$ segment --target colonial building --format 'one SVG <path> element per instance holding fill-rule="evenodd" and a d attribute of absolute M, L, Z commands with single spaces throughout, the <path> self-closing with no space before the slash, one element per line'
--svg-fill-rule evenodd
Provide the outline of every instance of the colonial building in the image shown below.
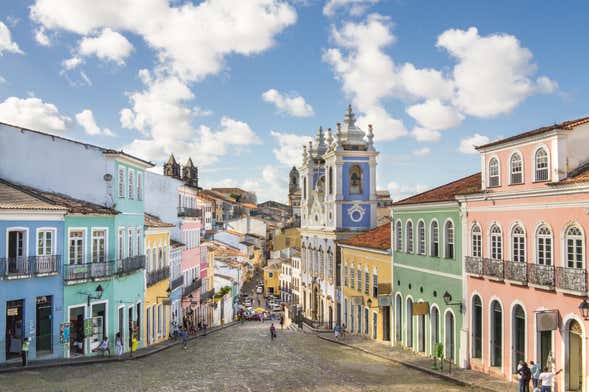
<path fill-rule="evenodd" d="M 298 171 L 294 165 L 289 174 L 289 181 L 288 204 L 291 208 L 294 216 L 300 217 L 301 189 L 300 182 L 300 176 Z"/>
<path fill-rule="evenodd" d="M 331 326 L 341 313 L 341 292 L 339 275 L 340 261 L 336 251 L 337 242 L 376 226 L 377 199 L 375 186 L 376 178 L 376 153 L 373 143 L 374 136 L 370 125 L 367 135 L 357 126 L 355 116 L 350 105 L 344 117 L 343 124 L 337 124 L 335 140 L 329 128 L 326 137 L 321 127 L 317 132 L 315 143 L 311 142 L 303 149 L 303 161 L 300 171 L 302 185 L 301 208 L 301 252 L 303 263 L 303 304 L 306 304 L 304 312 L 307 317 L 323 322 Z"/>

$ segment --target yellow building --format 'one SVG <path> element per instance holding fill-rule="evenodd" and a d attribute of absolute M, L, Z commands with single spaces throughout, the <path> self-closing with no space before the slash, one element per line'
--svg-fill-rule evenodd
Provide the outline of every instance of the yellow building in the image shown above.
<path fill-rule="evenodd" d="M 272 259 L 268 261 L 268 265 L 263 268 L 264 274 L 264 295 L 268 296 L 272 295 L 277 297 L 280 296 L 280 280 L 279 280 L 281 269 L 282 262 L 276 259 Z"/>
<path fill-rule="evenodd" d="M 144 316 L 143 341 L 150 345 L 161 342 L 168 337 L 170 330 L 170 305 L 169 301 L 170 245 L 170 232 L 174 225 L 162 221 L 157 217 L 146 213 L 144 218 L 145 234 L 146 276 L 146 288 L 144 300 Z"/>
<path fill-rule="evenodd" d="M 301 245 L 300 227 L 291 227 L 293 228 L 281 229 L 279 233 L 274 235 L 272 241 L 272 250 L 276 251 L 289 248 L 295 248 L 300 249 Z"/>
<path fill-rule="evenodd" d="M 390 341 L 391 320 L 392 276 L 391 235 L 390 224 L 385 224 L 339 243 L 341 255 L 343 296 L 342 303 L 342 322 L 347 332 L 368 337 L 378 341 Z"/>

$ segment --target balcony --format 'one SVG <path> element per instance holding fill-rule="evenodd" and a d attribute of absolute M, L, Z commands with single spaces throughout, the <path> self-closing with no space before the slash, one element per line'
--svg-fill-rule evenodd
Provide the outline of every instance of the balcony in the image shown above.
<path fill-rule="evenodd" d="M 465 261 L 465 265 L 466 273 L 467 273 L 478 276 L 483 276 L 483 259 L 479 257 L 470 256 L 466 256 Z"/>
<path fill-rule="evenodd" d="M 184 297 L 197 290 L 202 286 L 202 282 L 201 279 L 194 279 L 190 284 L 185 286 L 183 289 L 183 295 Z"/>
<path fill-rule="evenodd" d="M 485 276 L 499 280 L 504 280 L 504 264 L 502 260 L 498 260 L 487 258 L 483 258 L 483 272 Z"/>
<path fill-rule="evenodd" d="M 145 267 L 145 255 L 140 255 L 138 256 L 129 257 L 122 260 L 117 260 L 105 262 L 98 262 L 82 264 L 72 264 L 64 266 L 64 280 L 67 281 L 101 279 L 128 274 L 132 273 Z"/>
<path fill-rule="evenodd" d="M 511 261 L 504 261 L 504 276 L 506 280 L 522 283 L 523 284 L 527 284 L 528 279 L 527 274 L 527 263 L 523 262 Z"/>
<path fill-rule="evenodd" d="M 11 278 L 26 278 L 34 275 L 37 276 L 51 274 L 57 274 L 60 270 L 60 266 L 61 256 L 57 255 L 51 255 L 49 256 L 38 256 L 20 257 L 0 258 L 0 277 Z"/>
<path fill-rule="evenodd" d="M 177 208 L 178 216 L 179 217 L 193 217 L 197 218 L 202 216 L 202 210 L 197 208 L 179 207 Z"/>
<path fill-rule="evenodd" d="M 528 283 L 535 285 L 540 286 L 547 289 L 553 289 L 555 285 L 555 267 L 551 265 L 533 264 L 530 263 L 528 266 Z"/>
<path fill-rule="evenodd" d="M 171 282 L 170 290 L 172 291 L 180 287 L 184 284 L 184 276 L 182 275 L 180 275 Z"/>
<path fill-rule="evenodd" d="M 165 266 L 166 267 L 147 272 L 146 277 L 146 281 L 147 287 L 153 286 L 155 284 L 159 282 L 168 278 L 169 276 L 169 267 Z"/>
<path fill-rule="evenodd" d="M 208 299 L 212 299 L 214 296 L 214 289 L 210 289 L 201 295 L 201 303 L 203 303 L 207 301 Z"/>
<path fill-rule="evenodd" d="M 585 269 L 572 268 L 560 267 L 556 267 L 556 287 L 560 289 L 573 291 L 585 293 L 587 290 L 587 273 Z"/>

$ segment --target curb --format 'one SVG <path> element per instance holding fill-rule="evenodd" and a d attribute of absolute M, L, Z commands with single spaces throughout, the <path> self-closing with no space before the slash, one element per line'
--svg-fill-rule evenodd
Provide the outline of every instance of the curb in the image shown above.
<path fill-rule="evenodd" d="M 145 358 L 181 344 L 181 340 L 177 341 L 168 341 L 157 344 L 160 347 L 156 347 L 149 351 L 145 352 L 137 353 L 132 357 L 125 355 L 120 358 L 116 357 L 106 357 L 90 358 L 86 360 L 71 362 L 67 361 L 42 364 L 31 364 L 26 367 L 17 366 L 13 367 L 0 368 L 0 374 L 43 369 L 47 368 L 64 367 L 72 367 L 104 363 L 123 362 Z M 207 335 L 202 334 L 194 336 L 190 336 L 187 341 L 191 341 L 203 337 L 236 325 L 239 323 L 237 322 L 226 323 L 224 327 L 220 327 L 207 331 Z"/>
<path fill-rule="evenodd" d="M 354 346 L 343 342 L 333 340 L 329 338 L 321 336 L 318 333 L 316 336 L 321 339 L 332 343 L 339 344 L 376 357 L 420 371 L 437 377 L 453 383 L 459 385 L 492 392 L 496 392 L 497 390 L 458 379 L 449 375 L 415 365 L 409 362 L 399 360 L 384 356 L 359 347 Z"/>

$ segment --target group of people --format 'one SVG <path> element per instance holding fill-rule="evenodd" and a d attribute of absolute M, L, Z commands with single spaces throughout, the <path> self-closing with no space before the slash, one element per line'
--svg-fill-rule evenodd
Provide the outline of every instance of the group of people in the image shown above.
<path fill-rule="evenodd" d="M 529 366 L 525 361 L 519 361 L 516 372 L 519 376 L 519 392 L 530 392 L 530 382 L 532 380 L 533 392 L 552 392 L 552 379 L 563 370 L 562 369 L 556 371 L 550 372 L 547 366 L 544 367 L 541 372 L 540 366 L 531 361 Z"/>

